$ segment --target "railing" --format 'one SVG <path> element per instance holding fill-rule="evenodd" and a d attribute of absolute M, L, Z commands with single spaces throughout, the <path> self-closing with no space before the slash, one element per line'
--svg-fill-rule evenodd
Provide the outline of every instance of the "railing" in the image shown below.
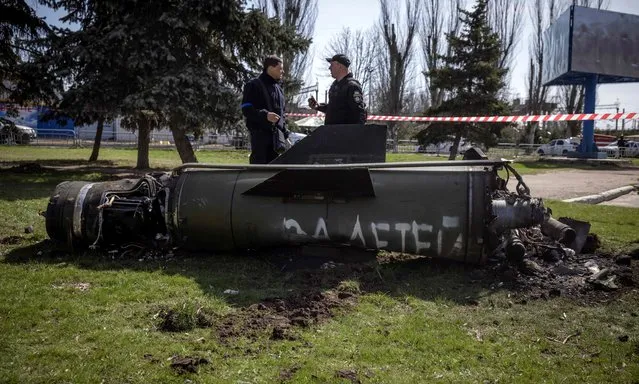
<path fill-rule="evenodd" d="M 40 131 L 37 137 L 31 138 L 25 142 L 14 137 L 0 134 L 0 145 L 21 145 L 75 147 L 84 147 L 88 148 L 93 147 L 95 132 L 83 132 L 79 134 L 72 130 L 49 130 L 44 132 Z M 248 138 L 239 136 L 233 137 L 222 135 L 208 135 L 198 140 L 190 139 L 192 145 L 195 150 L 250 150 L 250 142 Z M 541 144 L 526 144 L 501 143 L 483 152 L 491 159 L 500 158 L 514 159 L 531 157 L 535 158 L 540 156 L 536 152 Z M 448 147 L 428 146 L 420 146 L 416 140 L 399 140 L 396 153 L 420 153 L 427 156 L 449 157 Z M 137 134 L 128 132 L 119 132 L 116 140 L 112 137 L 102 137 L 101 147 L 112 147 L 133 148 L 137 147 Z M 176 147 L 171 133 L 152 133 L 150 147 L 170 149 Z M 392 141 L 387 141 L 387 153 L 395 152 Z M 631 157 L 635 153 L 627 153 L 625 157 Z M 619 153 L 611 154 L 610 157 L 618 157 Z M 601 146 L 600 151 L 606 152 Z"/>

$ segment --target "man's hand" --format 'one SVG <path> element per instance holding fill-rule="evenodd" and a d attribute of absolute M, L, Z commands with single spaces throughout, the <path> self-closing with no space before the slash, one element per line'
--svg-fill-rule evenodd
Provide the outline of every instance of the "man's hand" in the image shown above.
<path fill-rule="evenodd" d="M 268 112 L 267 115 L 267 120 L 272 123 L 276 123 L 280 118 L 281 117 L 277 114 L 272 112 Z"/>
<path fill-rule="evenodd" d="M 318 105 L 318 104 L 314 97 L 312 97 L 308 99 L 309 107 L 312 109 L 317 109 Z"/>

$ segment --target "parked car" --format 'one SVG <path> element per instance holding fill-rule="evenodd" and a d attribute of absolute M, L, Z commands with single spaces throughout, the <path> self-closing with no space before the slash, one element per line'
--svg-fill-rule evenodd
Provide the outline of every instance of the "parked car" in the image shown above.
<path fill-rule="evenodd" d="M 5 144 L 27 144 L 37 137 L 36 130 L 30 127 L 15 124 L 14 122 L 8 119 L 4 118 L 0 118 L 0 143 Z"/>
<path fill-rule="evenodd" d="M 417 148 L 417 152 L 424 153 L 430 153 L 443 154 L 448 155 L 453 147 L 453 142 L 449 141 L 448 141 L 435 144 L 421 145 Z M 458 146 L 458 155 L 463 155 L 469 148 L 473 147 L 473 143 L 472 143 L 464 138 L 462 138 Z"/>
<path fill-rule="evenodd" d="M 626 141 L 626 144 L 624 153 L 624 157 L 639 157 L 639 142 L 633 141 Z M 608 156 L 615 157 L 619 157 L 620 153 L 618 145 L 618 141 L 615 141 L 600 149 L 602 151 L 606 152 Z"/>
<path fill-rule="evenodd" d="M 298 142 L 307 136 L 306 134 L 295 132 L 291 132 L 289 135 L 289 140 L 290 140 L 292 145 L 296 144 Z"/>
<path fill-rule="evenodd" d="M 570 138 L 566 139 L 557 139 L 550 142 L 546 144 L 541 145 L 537 150 L 537 154 L 541 156 L 547 155 L 554 156 L 566 156 L 569 152 L 576 151 L 579 144 L 577 140 Z"/>

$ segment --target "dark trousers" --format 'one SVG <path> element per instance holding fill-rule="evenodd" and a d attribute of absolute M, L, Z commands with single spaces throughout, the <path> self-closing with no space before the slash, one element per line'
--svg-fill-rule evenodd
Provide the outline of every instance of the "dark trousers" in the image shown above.
<path fill-rule="evenodd" d="M 279 155 L 274 150 L 272 133 L 270 129 L 261 128 L 259 129 L 250 129 L 249 131 L 251 143 L 251 154 L 249 160 L 251 164 L 268 164 Z"/>

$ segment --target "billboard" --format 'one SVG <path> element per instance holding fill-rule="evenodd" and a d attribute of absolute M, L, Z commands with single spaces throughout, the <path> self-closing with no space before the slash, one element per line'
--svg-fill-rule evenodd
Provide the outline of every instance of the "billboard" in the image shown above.
<path fill-rule="evenodd" d="M 598 83 L 639 82 L 639 15 L 635 15 L 577 6 L 573 6 L 563 14 L 544 32 L 544 63 L 542 81 L 543 85 L 582 84 L 586 75 L 593 74 L 599 75 Z"/>
<path fill-rule="evenodd" d="M 572 39 L 572 51 L 571 70 L 575 71 L 602 74 L 623 77 L 633 77 L 639 81 L 639 15 L 634 15 L 575 6 Z"/>
<path fill-rule="evenodd" d="M 546 83 L 560 77 L 570 70 L 570 28 L 571 14 L 569 10 L 560 16 L 544 33 L 544 52 L 543 50 L 544 59 L 542 71 L 542 83 Z"/>

